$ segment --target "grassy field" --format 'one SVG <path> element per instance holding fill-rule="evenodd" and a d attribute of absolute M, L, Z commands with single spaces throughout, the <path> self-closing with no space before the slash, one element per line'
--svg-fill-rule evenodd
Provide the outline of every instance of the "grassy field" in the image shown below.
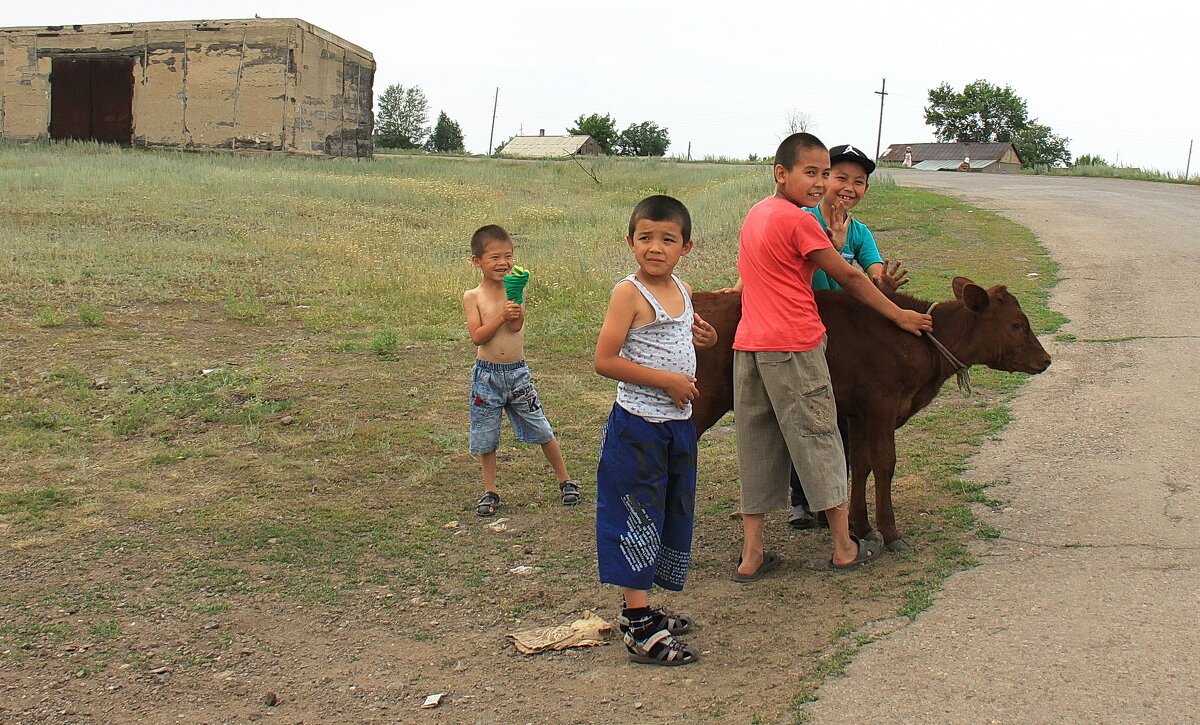
<path fill-rule="evenodd" d="M 589 660 L 522 660 L 503 647 L 502 632 L 519 625 L 552 624 L 591 607 L 611 617 L 612 595 L 595 584 L 590 507 L 564 510 L 539 452 L 502 440 L 500 478 L 509 529 L 497 532 L 474 521 L 471 504 L 479 489 L 477 463 L 468 455 L 466 390 L 473 351 L 461 316 L 461 292 L 476 283 L 466 241 L 479 225 L 498 222 L 514 234 L 519 263 L 531 269 L 527 351 L 573 475 L 592 488 L 600 428 L 611 404 L 613 384 L 592 373 L 590 356 L 610 288 L 634 267 L 623 241 L 629 209 L 646 194 L 667 193 L 683 199 L 694 215 L 696 248 L 679 271 L 698 289 L 717 289 L 734 281 L 737 231 L 748 207 L 771 190 L 767 167 L 605 160 L 577 164 L 394 156 L 367 163 L 132 151 L 86 144 L 0 147 L 0 180 L 8 211 L 0 220 L 0 331 L 4 360 L 0 406 L 0 534 L 4 542 L 0 630 L 0 714 L 47 711 L 64 696 L 135 714 L 167 671 L 177 682 L 170 706 L 199 713 L 183 693 L 229 694 L 211 679 L 239 661 L 248 681 L 268 681 L 265 651 L 313 669 L 328 651 L 301 633 L 331 631 L 347 662 L 366 662 L 381 641 L 396 639 L 394 689 L 369 681 L 334 695 L 305 679 L 287 680 L 292 699 L 333 721 L 372 722 L 362 691 L 402 708 L 439 687 L 467 689 L 481 646 L 502 665 L 505 683 L 495 697 L 531 688 L 562 667 L 624 673 L 619 654 L 606 647 Z M 748 704 L 752 712 L 773 716 L 811 697 L 813 683 L 830 673 L 829 650 L 866 621 L 923 610 L 946 574 L 972 564 L 968 541 L 1000 533 L 977 525 L 967 502 L 991 503 L 985 489 L 955 478 L 982 438 L 1000 432 L 1020 376 L 977 370 L 975 399 L 947 393 L 902 432 L 896 499 L 899 519 L 915 551 L 833 579 L 800 570 L 760 588 L 756 616 L 769 625 L 804 603 L 805 622 L 785 644 L 796 658 L 778 671 L 780 688 Z M 954 274 L 1011 287 L 1042 333 L 1062 322 L 1044 306 L 1056 269 L 1026 229 L 942 197 L 897 187 L 881 175 L 858 216 L 873 229 L 885 255 L 903 259 L 914 278 L 906 293 L 947 300 Z M 685 601 L 713 623 L 713 649 L 755 651 L 761 631 L 731 616 L 743 595 L 725 580 L 738 535 L 727 516 L 738 494 L 733 437 L 719 428 L 703 444 L 694 575 Z M 745 689 L 736 658 L 727 671 L 716 662 L 672 697 L 717 718 Z M 826 550 L 820 534 L 794 534 L 779 526 L 769 532 L 797 562 Z M 514 696 L 523 720 L 550 722 L 558 707 Z M 507 573 L 522 563 L 539 568 L 528 580 Z M 341 682 L 348 670 L 327 664 L 325 677 Z M 617 704 L 584 702 L 601 713 Z"/>

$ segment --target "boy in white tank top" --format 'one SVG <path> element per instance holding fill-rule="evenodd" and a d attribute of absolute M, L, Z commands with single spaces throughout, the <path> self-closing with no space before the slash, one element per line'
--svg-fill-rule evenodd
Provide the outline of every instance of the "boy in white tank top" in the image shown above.
<path fill-rule="evenodd" d="M 718 338 L 712 326 L 694 314 L 690 299 L 691 288 L 674 275 L 675 265 L 692 249 L 690 216 L 683 203 L 661 194 L 639 202 L 631 217 L 627 242 L 638 264 L 638 271 L 620 282 L 614 289 L 596 347 L 595 368 L 599 374 L 619 381 L 617 400 L 603 432 L 597 482 L 597 546 L 600 582 L 621 587 L 624 607 L 618 621 L 632 662 L 672 666 L 697 661 L 699 649 L 673 638 L 691 629 L 690 618 L 650 608 L 648 593 L 654 584 L 677 592 L 683 588 L 690 557 L 696 481 L 696 433 L 691 417 L 691 401 L 701 393 L 695 388 L 695 349 L 713 346 Z"/>

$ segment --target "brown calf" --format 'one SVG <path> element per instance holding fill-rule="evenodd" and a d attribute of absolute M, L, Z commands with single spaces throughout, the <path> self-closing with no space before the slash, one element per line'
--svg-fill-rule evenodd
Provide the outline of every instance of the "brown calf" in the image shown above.
<path fill-rule="evenodd" d="M 849 418 L 851 485 L 851 524 L 854 533 L 863 538 L 871 532 L 865 499 L 867 475 L 875 473 L 876 523 L 889 550 L 908 548 L 897 530 L 890 489 L 896 464 L 894 432 L 935 397 L 945 381 L 955 373 L 955 367 L 926 339 L 907 334 L 846 292 L 816 291 L 816 297 L 828 337 L 826 354 L 839 413 Z M 986 290 L 963 277 L 955 277 L 952 283 L 955 300 L 938 303 L 932 310 L 935 337 L 966 366 L 981 364 L 999 370 L 1038 374 L 1049 367 L 1051 359 L 1034 335 L 1017 300 L 1002 285 Z M 740 293 L 695 292 L 692 299 L 695 310 L 718 330 L 719 342 L 715 347 L 697 352 L 697 387 L 701 393 L 693 404 L 693 419 L 699 436 L 733 407 L 732 368 L 733 354 L 731 346 L 741 311 Z M 890 296 L 899 307 L 926 312 L 931 304 L 899 293 Z"/>

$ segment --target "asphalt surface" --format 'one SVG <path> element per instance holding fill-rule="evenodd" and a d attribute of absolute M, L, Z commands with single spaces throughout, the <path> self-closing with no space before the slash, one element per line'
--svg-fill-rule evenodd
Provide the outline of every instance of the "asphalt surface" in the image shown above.
<path fill-rule="evenodd" d="M 808 709 L 814 723 L 1195 723 L 1200 717 L 1200 566 L 1200 320 L 1200 187 L 1135 181 L 888 170 L 899 184 L 935 191 L 996 212 L 1031 229 L 1059 263 L 1064 280 L 1055 288 L 1050 305 L 1072 319 L 1061 331 L 1080 338 L 1074 342 L 1042 341 L 1055 360 L 1047 373 L 1031 378 L 1012 407 L 1016 420 L 980 453 L 968 478 L 996 482 L 988 495 L 1009 503 L 1000 511 L 978 508 L 980 518 L 1001 530 L 1001 538 L 976 546 L 982 565 L 951 577 L 934 605 L 911 623 L 861 650 L 843 678 L 829 680 Z M 1004 281 L 977 279 L 985 286 Z"/>

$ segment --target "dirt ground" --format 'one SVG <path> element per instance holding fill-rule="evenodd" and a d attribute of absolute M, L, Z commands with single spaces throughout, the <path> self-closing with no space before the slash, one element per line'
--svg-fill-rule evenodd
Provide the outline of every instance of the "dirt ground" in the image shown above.
<path fill-rule="evenodd" d="M 748 588 L 730 581 L 740 528 L 729 516 L 736 483 L 732 429 L 718 426 L 704 442 L 693 567 L 686 594 L 658 596 L 657 603 L 693 614 L 699 627 L 688 639 L 703 649 L 702 663 L 674 669 L 631 666 L 619 644 L 533 656 L 518 654 L 504 635 L 518 629 L 568 623 L 589 609 L 610 620 L 615 614 L 614 594 L 594 583 L 590 510 L 559 507 L 551 482 L 511 485 L 504 531 L 474 517 L 459 482 L 474 476 L 474 462 L 465 454 L 396 476 L 396 453 L 326 445 L 352 409 L 362 421 L 430 421 L 442 415 L 401 384 L 404 362 L 382 366 L 368 353 L 339 351 L 335 337 L 305 329 L 284 310 L 263 325 L 230 324 L 217 305 L 144 306 L 109 311 L 106 327 L 37 328 L 20 318 L 4 320 L 5 395 L 53 399 L 61 366 L 83 371 L 92 421 L 63 426 L 64 445 L 2 464 L 1 473 L 12 483 L 50 481 L 88 493 L 58 526 L 3 525 L 9 553 L 0 563 L 1 721 L 16 723 L 560 723 L 793 722 L 793 700 L 811 678 L 817 661 L 866 621 L 872 631 L 900 626 L 889 619 L 931 573 L 960 565 L 969 531 L 948 527 L 939 513 L 954 498 L 922 479 L 898 477 L 899 516 L 916 551 L 888 557 L 861 571 L 829 573 L 818 568 L 828 549 L 827 533 L 790 531 L 778 516 L 767 532 L 785 559 L 778 574 Z M 203 369 L 262 367 L 264 356 L 277 362 L 261 394 L 295 402 L 253 426 L 181 416 L 124 438 L 102 434 L 110 394 L 153 378 L 199 380 Z M 269 553 L 298 534 L 280 521 L 316 516 L 321 505 L 360 507 L 372 519 L 344 525 L 369 543 L 354 549 L 351 564 L 305 564 Z M 435 376 L 462 377 L 467 359 L 460 344 L 428 344 L 419 362 Z M 508 450 L 500 466 L 540 471 L 537 451 Z M 584 399 L 602 417 L 611 390 L 594 380 Z M 560 362 L 566 371 L 546 384 L 562 390 L 588 361 Z M 448 693 L 439 709 L 419 709 L 426 695 Z M 340 547 L 337 522 L 316 533 Z M 934 407 L 979 405 L 948 395 Z M 306 445 L 322 465 L 300 466 Z M 537 568 L 525 576 L 509 572 L 521 565 Z M 306 555 L 321 556 L 319 540 Z M 579 428 L 600 429 L 585 418 Z"/>

